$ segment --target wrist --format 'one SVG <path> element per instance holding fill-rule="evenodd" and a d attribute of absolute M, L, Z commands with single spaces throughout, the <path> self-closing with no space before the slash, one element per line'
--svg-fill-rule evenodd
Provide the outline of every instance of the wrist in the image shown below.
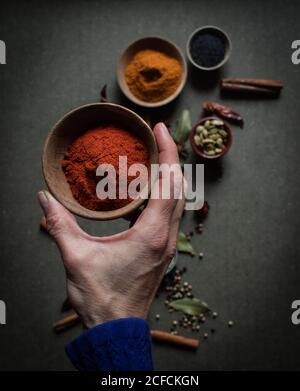
<path fill-rule="evenodd" d="M 146 311 L 142 311 L 136 308 L 135 309 L 124 306 L 120 308 L 111 308 L 111 307 L 103 309 L 96 311 L 85 313 L 81 316 L 84 324 L 88 328 L 92 328 L 104 323 L 114 320 L 125 318 L 139 318 L 146 319 L 147 315 Z"/>

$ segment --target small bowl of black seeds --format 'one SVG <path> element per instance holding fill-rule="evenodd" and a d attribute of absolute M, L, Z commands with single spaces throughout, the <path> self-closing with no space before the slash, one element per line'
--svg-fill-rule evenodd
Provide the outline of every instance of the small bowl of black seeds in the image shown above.
<path fill-rule="evenodd" d="M 227 34 L 219 28 L 214 26 L 205 26 L 195 30 L 189 37 L 186 48 L 188 59 L 196 68 L 207 71 L 216 70 L 223 66 L 227 61 L 229 59 L 232 47 L 231 42 Z"/>

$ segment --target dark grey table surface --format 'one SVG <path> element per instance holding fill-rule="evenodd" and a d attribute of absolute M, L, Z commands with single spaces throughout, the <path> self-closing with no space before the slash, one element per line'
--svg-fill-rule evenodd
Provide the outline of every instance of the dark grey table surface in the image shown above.
<path fill-rule="evenodd" d="M 0 327 L 0 369 L 45 370 L 68 370 L 73 368 L 64 352 L 64 345 L 82 331 L 80 325 L 58 336 L 51 331 L 51 324 L 61 316 L 60 307 L 65 295 L 64 271 L 55 244 L 39 230 L 40 209 L 36 201 L 36 192 L 45 186 L 41 171 L 41 152 L 46 135 L 55 121 L 67 111 L 79 105 L 98 100 L 101 86 L 107 82 L 110 99 L 128 105 L 120 93 L 116 84 L 115 67 L 120 52 L 132 41 L 143 36 L 159 35 L 172 40 L 184 50 L 188 36 L 198 26 L 212 24 L 225 29 L 232 39 L 233 51 L 229 63 L 215 79 L 190 72 L 186 87 L 177 102 L 165 111 L 156 113 L 158 118 L 163 115 L 175 119 L 183 108 L 189 108 L 195 123 L 201 114 L 200 105 L 204 99 L 220 100 L 217 81 L 221 76 L 271 78 L 284 79 L 285 87 L 280 99 L 226 99 L 226 103 L 243 114 L 246 127 L 242 130 L 233 126 L 234 140 L 232 149 L 221 165 L 222 175 L 206 170 L 205 196 L 211 206 L 204 233 L 194 239 L 194 246 L 205 253 L 203 261 L 180 254 L 179 265 L 188 267 L 186 278 L 194 287 L 195 295 L 204 300 L 220 314 L 219 319 L 209 321 L 200 334 L 214 326 L 216 332 L 194 353 L 176 348 L 154 345 L 153 351 L 156 368 L 172 370 L 300 369 L 300 328 L 291 324 L 291 302 L 300 297 L 299 220 L 299 140 L 300 67 L 291 63 L 291 42 L 299 38 L 300 3 L 296 1 L 162 1 L 70 1 L 32 2 L 2 1 L 0 7 L 0 39 L 5 41 L 7 48 L 7 65 L 0 65 L 0 164 L 1 170 L 0 217 L 1 231 L 0 298 L 7 304 L 7 325 Z M 105 223 L 80 220 L 80 224 L 90 233 L 103 235 L 126 229 L 128 223 L 119 220 Z M 168 330 L 174 315 L 165 312 L 160 298 L 153 304 L 149 320 L 152 327 Z M 193 213 L 187 212 L 182 222 L 182 230 L 187 231 L 195 226 Z M 157 311 L 162 315 L 159 323 L 153 319 Z M 230 319 L 236 324 L 230 330 L 226 325 Z"/>

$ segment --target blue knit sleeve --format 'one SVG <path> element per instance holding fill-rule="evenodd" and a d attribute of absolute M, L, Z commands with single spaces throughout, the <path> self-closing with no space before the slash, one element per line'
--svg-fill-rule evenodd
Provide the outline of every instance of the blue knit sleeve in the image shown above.
<path fill-rule="evenodd" d="M 125 318 L 123 319 L 113 320 L 97 326 L 89 330 L 82 334 L 66 346 L 66 351 L 71 361 L 78 370 L 85 371 L 146 371 L 153 370 L 150 330 L 146 321 L 139 318 Z"/>

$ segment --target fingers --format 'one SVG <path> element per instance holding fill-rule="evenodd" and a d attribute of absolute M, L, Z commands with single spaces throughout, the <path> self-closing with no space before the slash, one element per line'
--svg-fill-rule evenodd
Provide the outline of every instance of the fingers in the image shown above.
<path fill-rule="evenodd" d="M 177 236 L 179 224 L 181 220 L 185 205 L 185 197 L 183 196 L 178 202 L 176 206 L 173 214 L 171 220 L 171 230 L 170 237 L 171 235 L 173 227 L 176 234 L 176 239 L 177 237 Z M 187 183 L 184 177 L 182 177 L 182 186 L 185 190 L 187 186 Z M 177 225 L 177 229 L 176 227 Z"/>
<path fill-rule="evenodd" d="M 157 142 L 159 153 L 159 164 L 167 163 L 172 164 L 179 163 L 179 160 L 177 147 L 169 131 L 164 123 L 158 123 L 153 130 Z"/>
<path fill-rule="evenodd" d="M 43 215 L 40 221 L 40 226 L 43 230 L 47 231 L 47 223 L 45 215 L 44 217 Z"/>
<path fill-rule="evenodd" d="M 78 239 L 82 238 L 86 235 L 78 225 L 73 215 L 68 211 L 47 191 L 40 191 L 38 194 L 38 199 L 45 215 L 44 226 L 48 232 L 55 240 L 62 254 L 63 258 L 67 258 L 78 243 Z"/>
<path fill-rule="evenodd" d="M 164 123 L 158 123 L 154 128 L 154 133 L 157 142 L 159 154 L 159 176 L 152 187 L 151 192 L 151 197 L 146 208 L 137 220 L 136 225 L 143 225 L 153 219 L 161 221 L 163 218 L 168 224 L 171 219 L 178 200 L 181 196 L 182 188 L 182 171 L 179 162 L 177 147 Z"/>
<path fill-rule="evenodd" d="M 178 201 L 178 202 L 172 216 L 170 227 L 168 245 L 167 243 L 166 254 L 167 260 L 168 260 L 172 259 L 176 252 L 177 239 L 180 223 L 184 209 L 185 205 L 185 199 L 183 198 Z M 183 187 L 186 188 L 187 184 L 185 179 L 183 177 Z"/>

